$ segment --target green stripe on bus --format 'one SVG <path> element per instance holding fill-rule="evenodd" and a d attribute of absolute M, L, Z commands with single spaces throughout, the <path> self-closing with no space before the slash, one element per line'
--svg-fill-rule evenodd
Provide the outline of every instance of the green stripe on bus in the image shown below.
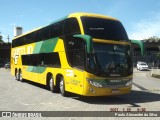
<path fill-rule="evenodd" d="M 58 37 L 54 38 L 52 38 L 47 40 L 36 43 L 35 48 L 34 46 L 33 54 L 42 53 L 44 53 L 53 52 L 57 43 L 58 39 Z"/>
<path fill-rule="evenodd" d="M 40 50 L 42 45 L 43 41 L 39 41 L 41 42 L 36 43 L 35 48 L 34 46 L 33 54 L 38 53 L 39 53 Z"/>
<path fill-rule="evenodd" d="M 31 72 L 33 70 L 33 66 L 28 66 L 26 71 L 29 72 Z"/>
<path fill-rule="evenodd" d="M 47 40 L 44 41 L 40 50 L 40 53 L 44 53 L 53 52 L 57 43 L 58 39 L 58 37 L 56 38 L 54 38 Z"/>
<path fill-rule="evenodd" d="M 36 66 L 28 66 L 27 71 L 28 72 L 39 73 L 43 73 L 46 69 L 46 67 Z"/>

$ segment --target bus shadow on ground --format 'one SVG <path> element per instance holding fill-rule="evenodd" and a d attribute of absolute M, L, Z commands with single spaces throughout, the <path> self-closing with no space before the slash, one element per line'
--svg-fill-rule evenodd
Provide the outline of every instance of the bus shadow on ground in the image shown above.
<path fill-rule="evenodd" d="M 107 105 L 122 104 L 128 104 L 132 105 L 128 107 L 141 107 L 141 106 L 136 104 L 141 103 L 153 102 L 160 101 L 160 94 L 151 92 L 149 91 L 139 91 L 131 90 L 133 91 L 129 94 L 117 96 L 113 96 L 101 97 L 85 97 L 73 98 L 75 99 L 86 103 L 93 104 L 107 104 L 105 105 L 109 104 Z"/>
<path fill-rule="evenodd" d="M 43 90 L 48 90 L 49 91 L 49 89 L 47 87 L 47 86 L 37 83 L 27 80 L 23 79 L 23 83 L 26 83 L 34 86 L 38 88 L 45 89 Z"/>

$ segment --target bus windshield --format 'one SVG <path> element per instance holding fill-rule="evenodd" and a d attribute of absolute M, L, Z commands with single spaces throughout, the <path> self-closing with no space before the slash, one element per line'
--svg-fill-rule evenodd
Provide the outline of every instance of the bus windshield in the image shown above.
<path fill-rule="evenodd" d="M 87 36 L 88 35 L 92 36 L 92 38 L 102 39 L 111 40 L 124 41 L 128 41 L 128 37 L 126 32 L 122 24 L 121 23 L 121 22 L 114 20 L 104 19 L 100 18 L 88 17 L 81 17 L 82 22 L 84 30 L 84 32 Z"/>
<path fill-rule="evenodd" d="M 124 77 L 129 75 L 132 74 L 132 65 L 130 51 L 130 46 L 119 45 L 107 44 L 98 43 L 94 43 L 94 53 L 91 58 L 90 56 L 89 66 L 95 70 L 99 76 L 106 77 L 118 77 L 122 76 Z"/>

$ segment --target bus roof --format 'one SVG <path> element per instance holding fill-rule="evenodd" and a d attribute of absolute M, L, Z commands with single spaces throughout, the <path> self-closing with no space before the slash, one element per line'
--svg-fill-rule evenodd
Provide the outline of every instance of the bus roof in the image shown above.
<path fill-rule="evenodd" d="M 119 20 L 117 19 L 112 17 L 99 14 L 87 13 L 80 12 L 78 13 L 72 13 L 68 15 L 68 18 L 73 17 L 78 17 L 85 16 L 92 17 L 96 17 L 101 18 L 115 20 Z"/>
<path fill-rule="evenodd" d="M 13 40 L 21 37 L 28 34 L 43 28 L 53 24 L 57 22 L 61 21 L 67 18 L 75 17 L 78 18 L 82 16 L 94 17 L 106 19 L 114 20 L 118 21 L 119 20 L 112 17 L 98 14 L 88 13 L 79 12 L 77 13 L 72 13 L 67 16 L 60 19 L 56 20 L 55 21 L 50 23 L 50 24 L 36 28 L 33 30 L 27 32 L 21 35 L 14 37 Z"/>
<path fill-rule="evenodd" d="M 16 39 L 28 34 L 38 30 L 44 27 L 39 27 L 37 28 L 36 28 L 30 31 L 27 31 L 27 32 L 13 38 L 12 40 Z"/>

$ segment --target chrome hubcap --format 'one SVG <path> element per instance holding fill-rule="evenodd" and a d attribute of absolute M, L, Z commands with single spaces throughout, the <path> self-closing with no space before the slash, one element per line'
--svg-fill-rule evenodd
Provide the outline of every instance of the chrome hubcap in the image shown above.
<path fill-rule="evenodd" d="M 22 73 L 20 71 L 20 82 L 22 79 Z"/>
<path fill-rule="evenodd" d="M 18 71 L 16 74 L 16 78 L 18 81 Z"/>
<path fill-rule="evenodd" d="M 60 85 L 60 90 L 62 94 L 64 92 L 64 88 L 63 83 L 64 85 L 63 80 L 61 80 Z"/>
<path fill-rule="evenodd" d="M 53 88 L 53 79 L 51 77 L 50 82 L 49 86 L 50 84 L 50 90 L 54 89 Z"/>

